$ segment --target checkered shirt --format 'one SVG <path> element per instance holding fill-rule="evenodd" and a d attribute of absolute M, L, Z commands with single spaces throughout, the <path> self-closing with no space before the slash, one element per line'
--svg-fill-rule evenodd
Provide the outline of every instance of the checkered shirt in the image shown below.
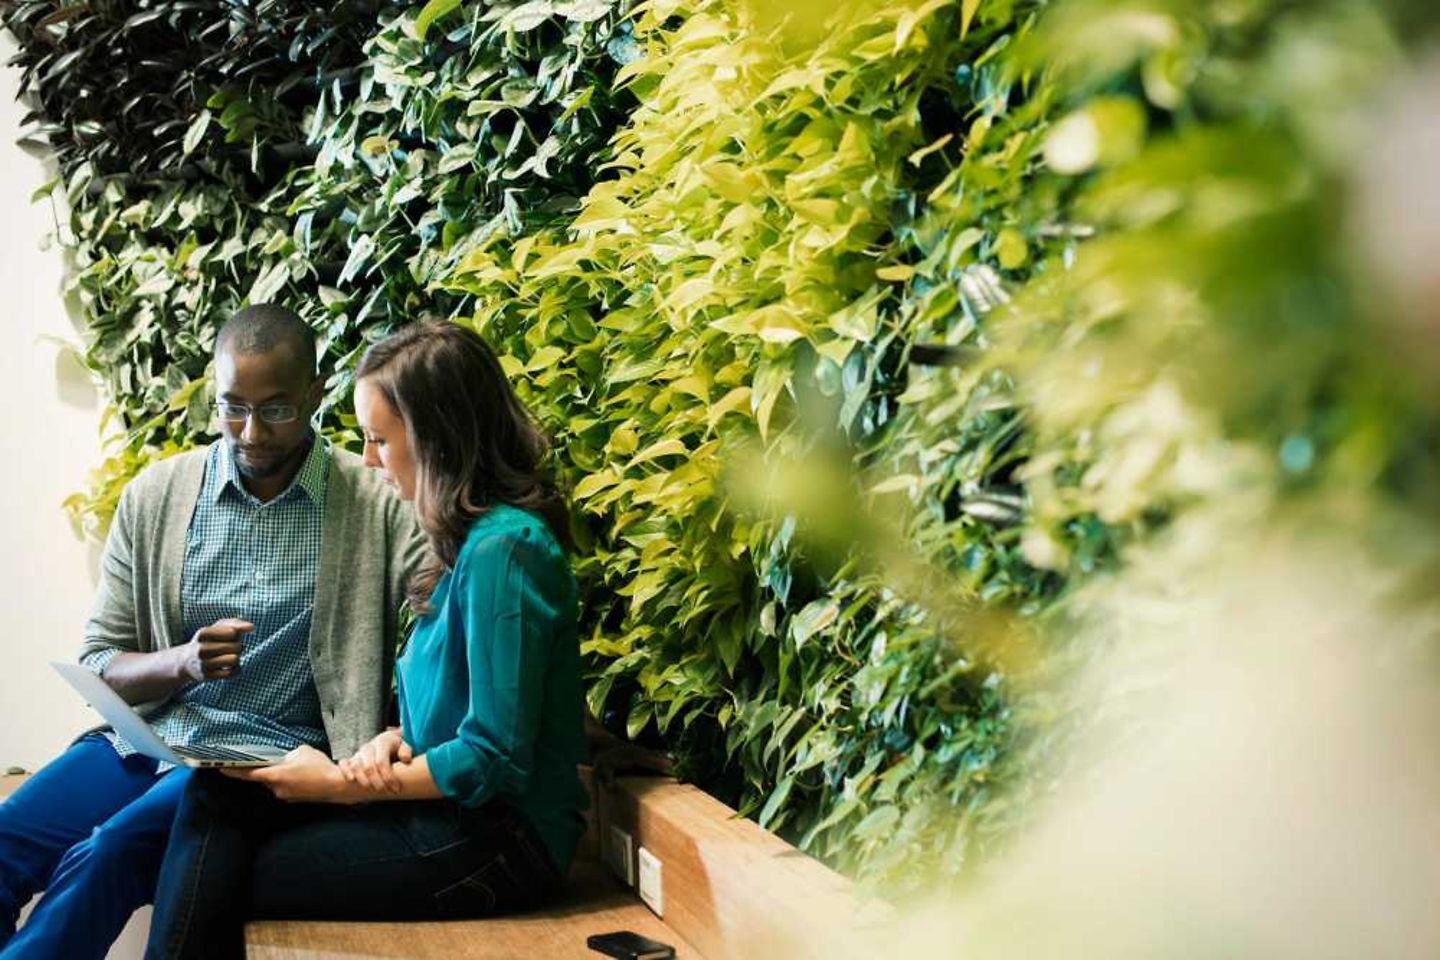
<path fill-rule="evenodd" d="M 304 742 L 325 750 L 327 742 L 308 652 L 316 572 L 320 555 L 329 452 L 324 441 L 316 438 L 294 481 L 280 496 L 263 503 L 244 490 L 227 444 L 216 444 L 207 462 L 205 477 L 188 532 L 181 587 L 184 637 L 225 617 L 245 619 L 255 628 L 242 639 L 241 670 L 235 677 L 188 684 L 178 689 L 169 702 L 149 718 L 159 737 L 172 744 L 261 744 L 290 750 Z M 85 661 L 98 674 L 117 652 L 108 650 Z M 106 734 L 122 757 L 136 752 L 121 736 Z"/>

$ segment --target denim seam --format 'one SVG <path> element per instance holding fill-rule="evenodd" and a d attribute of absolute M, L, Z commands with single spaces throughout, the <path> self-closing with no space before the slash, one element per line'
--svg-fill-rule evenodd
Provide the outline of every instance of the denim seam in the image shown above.
<path fill-rule="evenodd" d="M 461 837 L 442 846 L 423 851 L 415 851 L 414 855 L 423 858 L 428 858 L 454 849 L 470 841 L 470 837 Z"/>
<path fill-rule="evenodd" d="M 563 881 L 563 877 L 544 844 L 537 842 L 533 836 L 532 829 L 525 822 L 516 822 L 512 827 L 512 836 L 526 856 L 531 865 L 537 865 L 555 881 Z"/>
<path fill-rule="evenodd" d="M 365 860 L 351 861 L 344 863 L 342 869 L 350 869 L 384 863 L 411 860 L 424 856 L 413 852 L 407 852 L 402 854 L 374 858 Z M 292 877 L 303 877 L 326 873 L 336 868 L 331 863 L 307 868 L 300 868 L 291 870 L 288 875 Z"/>
<path fill-rule="evenodd" d="M 213 821 L 207 823 L 206 829 L 194 867 L 188 874 L 185 889 L 184 917 L 169 945 L 169 956 L 173 957 L 179 955 L 179 947 L 188 937 L 197 898 L 195 894 L 196 881 L 202 872 L 213 828 Z"/>
<path fill-rule="evenodd" d="M 436 891 L 432 895 L 433 899 L 438 900 L 451 892 L 464 887 L 483 886 L 491 899 L 491 908 L 494 908 L 497 897 L 493 887 L 475 879 L 489 873 L 498 865 L 504 870 L 505 857 L 503 853 L 498 853 L 482 866 L 472 871 L 462 878 Z"/>

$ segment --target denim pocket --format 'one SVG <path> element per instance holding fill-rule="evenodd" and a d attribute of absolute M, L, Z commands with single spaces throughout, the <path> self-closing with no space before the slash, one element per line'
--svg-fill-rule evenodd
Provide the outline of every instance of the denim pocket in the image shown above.
<path fill-rule="evenodd" d="M 509 907 L 517 884 L 504 854 L 498 854 L 481 868 L 436 892 L 434 898 L 437 915 L 443 919 L 454 919 L 487 916 Z"/>
<path fill-rule="evenodd" d="M 412 805 L 395 819 L 395 828 L 409 848 L 419 857 L 429 857 L 452 849 L 468 841 L 470 836 L 461 824 L 457 806 L 447 801 L 423 801 Z"/>

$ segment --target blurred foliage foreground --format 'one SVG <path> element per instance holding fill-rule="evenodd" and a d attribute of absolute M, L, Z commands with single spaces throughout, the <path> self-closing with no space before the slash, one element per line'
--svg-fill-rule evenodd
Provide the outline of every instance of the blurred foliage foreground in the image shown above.
<path fill-rule="evenodd" d="M 966 0 L 774 4 L 610 0 L 226 5 L 160 0 L 138 9 L 18 0 L 1 4 L 36 111 L 31 134 L 55 152 L 89 366 L 110 390 L 115 453 L 71 507 L 93 532 L 103 529 L 121 485 L 148 461 L 208 439 L 206 362 L 217 324 L 244 302 L 284 301 L 321 331 L 331 373 L 323 427 L 340 442 L 354 442 L 349 373 L 364 343 L 421 316 L 472 324 L 500 348 L 517 387 L 557 438 L 558 466 L 574 494 L 591 709 L 614 729 L 673 751 L 685 773 L 822 858 L 896 893 L 955 876 L 1007 837 L 1074 768 L 1060 748 L 1098 712 L 1065 683 L 1080 664 L 1147 634 L 1134 621 L 1183 623 L 1211 567 L 1282 524 L 1345 531 L 1357 569 L 1388 571 L 1397 612 L 1426 601 L 1440 488 L 1433 375 L 1440 369 L 1440 324 L 1420 171 L 1438 166 L 1435 89 L 1415 63 L 1435 15 L 1397 3 Z"/>

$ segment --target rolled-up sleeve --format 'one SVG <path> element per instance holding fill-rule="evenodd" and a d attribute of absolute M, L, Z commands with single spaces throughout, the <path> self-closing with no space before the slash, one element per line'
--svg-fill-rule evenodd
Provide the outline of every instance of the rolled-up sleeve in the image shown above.
<path fill-rule="evenodd" d="M 460 616 L 456 625 L 465 632 L 461 641 L 466 652 L 468 677 L 466 713 L 453 739 L 440 743 L 426 753 L 431 774 L 441 791 L 464 805 L 476 807 L 500 793 L 523 793 L 533 767 L 536 738 L 542 724 L 545 682 L 558 621 L 568 594 L 563 585 L 563 563 L 531 529 L 519 529 L 475 543 L 457 562 L 452 588 Z"/>
<path fill-rule="evenodd" d="M 100 582 L 90 617 L 85 625 L 83 642 L 79 656 L 79 662 L 98 674 L 118 653 L 139 651 L 140 644 L 137 632 L 132 557 L 132 536 L 133 510 L 131 489 L 127 488 L 122 494 L 109 530 L 100 565 Z"/>

